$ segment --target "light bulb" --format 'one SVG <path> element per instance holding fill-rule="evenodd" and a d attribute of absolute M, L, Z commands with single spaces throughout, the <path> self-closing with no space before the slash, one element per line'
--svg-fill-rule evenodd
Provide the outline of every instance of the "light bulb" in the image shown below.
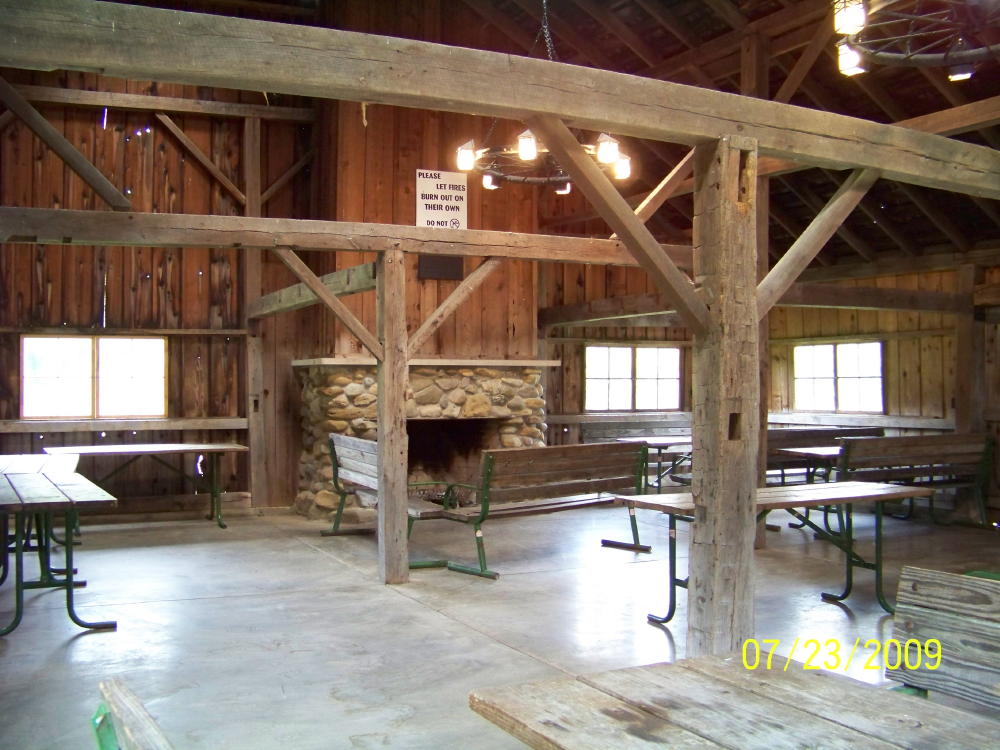
<path fill-rule="evenodd" d="M 613 164 L 619 157 L 619 145 L 617 140 L 602 132 L 597 139 L 597 144 L 596 155 L 597 161 L 603 164 Z"/>
<path fill-rule="evenodd" d="M 867 68 L 865 68 L 860 55 L 856 50 L 849 46 L 845 39 L 838 43 L 838 69 L 841 74 L 850 77 L 861 73 L 866 72 Z"/>
<path fill-rule="evenodd" d="M 613 170 L 613 177 L 618 180 L 624 180 L 631 176 L 631 158 L 625 155 L 621 155 L 614 163 Z"/>
<path fill-rule="evenodd" d="M 470 171 L 475 167 L 476 155 L 473 141 L 470 140 L 458 147 L 456 161 L 458 169 L 462 171 Z"/>
<path fill-rule="evenodd" d="M 834 29 L 836 33 L 847 36 L 856 34 L 864 29 L 866 22 L 866 11 L 862 0 L 834 0 Z"/>
<path fill-rule="evenodd" d="M 537 156 L 538 151 L 537 146 L 537 142 L 530 130 L 526 130 L 518 136 L 518 155 L 521 160 L 526 161 L 533 161 Z"/>
<path fill-rule="evenodd" d="M 489 190 L 494 190 L 499 188 L 500 186 L 494 178 L 494 176 L 488 173 L 484 173 L 482 176 L 482 188 Z"/>
<path fill-rule="evenodd" d="M 570 194 L 571 190 L 571 182 L 567 181 L 564 186 L 560 188 L 555 190 L 555 194 L 562 195 L 566 195 Z"/>

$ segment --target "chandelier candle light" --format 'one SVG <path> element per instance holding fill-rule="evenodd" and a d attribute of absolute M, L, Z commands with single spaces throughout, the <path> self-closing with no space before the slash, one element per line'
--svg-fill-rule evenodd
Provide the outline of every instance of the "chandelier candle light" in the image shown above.
<path fill-rule="evenodd" d="M 571 193 L 571 180 L 547 149 L 538 141 L 529 129 L 518 134 L 516 146 L 495 148 L 482 147 L 478 149 L 472 139 L 458 147 L 456 155 L 457 168 L 462 171 L 476 171 L 482 174 L 482 184 L 485 189 L 496 190 L 504 181 L 556 186 L 556 194 L 565 195 Z M 605 133 L 600 133 L 595 144 L 583 144 L 584 150 L 590 155 L 617 180 L 624 180 L 631 176 L 631 158 L 620 151 L 618 140 Z"/>

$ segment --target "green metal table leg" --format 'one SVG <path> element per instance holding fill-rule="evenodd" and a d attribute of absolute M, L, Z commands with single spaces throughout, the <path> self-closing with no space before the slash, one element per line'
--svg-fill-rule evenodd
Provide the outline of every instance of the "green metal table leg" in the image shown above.
<path fill-rule="evenodd" d="M 73 545 L 69 545 L 65 547 L 66 561 L 66 581 L 64 585 L 66 593 L 66 602 L 67 612 L 71 620 L 80 627 L 88 629 L 116 629 L 118 624 L 114 621 L 88 622 L 80 618 L 75 611 L 74 600 L 73 559 Z M 66 511 L 66 526 L 75 525 L 78 519 L 77 511 Z"/>
<path fill-rule="evenodd" d="M 6 581 L 9 573 L 9 541 L 9 518 L 8 513 L 0 511 L 0 539 L 3 545 L 2 556 L 0 559 L 0 586 Z"/>
<path fill-rule="evenodd" d="M 14 514 L 14 551 L 15 611 L 12 619 L 9 624 L 0 631 L 0 636 L 5 636 L 17 628 L 21 621 L 24 607 L 23 594 L 24 590 L 23 581 L 23 548 L 25 524 L 25 513 L 19 511 Z"/>
<path fill-rule="evenodd" d="M 883 521 L 883 513 L 882 504 L 875 502 L 875 554 L 874 567 L 876 591 L 876 596 L 880 606 L 890 614 L 894 614 L 895 610 L 888 602 L 884 594 L 883 585 L 883 573 L 882 569 L 883 555 L 882 543 Z"/>
<path fill-rule="evenodd" d="M 669 607 L 667 613 L 662 616 L 647 614 L 647 620 L 652 623 L 661 624 L 669 622 L 675 616 L 677 599 L 677 588 L 688 589 L 689 577 L 680 580 L 676 574 L 676 554 L 677 516 L 668 513 L 668 547 L 669 581 L 668 585 L 669 597 Z M 686 518 L 683 520 L 691 520 Z"/>
<path fill-rule="evenodd" d="M 651 545 L 644 545 L 640 543 L 634 504 L 627 502 L 627 507 L 628 511 L 633 540 L 631 543 L 605 539 L 601 539 L 602 546 L 606 547 L 629 550 L 647 553 L 651 551 Z"/>
<path fill-rule="evenodd" d="M 838 595 L 825 592 L 821 593 L 822 600 L 831 601 L 842 601 L 850 595 L 853 585 L 853 568 L 857 564 L 853 550 L 853 535 L 852 506 L 848 505 L 845 511 L 841 506 L 837 506 L 838 526 L 843 532 L 837 536 L 842 541 L 838 545 L 845 553 L 845 586 L 843 592 Z M 833 536 L 827 536 L 828 540 L 833 540 Z"/>
<path fill-rule="evenodd" d="M 219 485 L 219 464 L 220 454 L 216 452 L 208 454 L 209 462 L 209 483 L 211 496 L 211 500 L 209 520 L 214 519 L 217 523 L 219 527 L 224 529 L 228 527 L 222 518 L 221 493 Z"/>

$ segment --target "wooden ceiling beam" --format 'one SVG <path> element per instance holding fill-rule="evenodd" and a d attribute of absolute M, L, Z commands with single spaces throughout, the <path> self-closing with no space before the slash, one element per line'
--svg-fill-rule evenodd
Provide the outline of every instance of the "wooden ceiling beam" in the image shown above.
<path fill-rule="evenodd" d="M 539 134 L 545 144 L 602 217 L 622 239 L 639 264 L 649 275 L 658 289 L 684 318 L 688 326 L 696 333 L 702 333 L 708 329 L 710 321 L 708 308 L 697 294 L 690 278 L 680 270 L 660 248 L 656 241 L 594 161 L 583 149 L 567 126 L 555 116 L 530 117 L 526 122 L 535 134 Z"/>
<path fill-rule="evenodd" d="M 1000 265 L 1000 244 L 994 242 L 980 245 L 965 253 L 955 252 L 953 248 L 939 249 L 913 257 L 898 253 L 883 253 L 872 263 L 860 263 L 856 262 L 832 264 L 822 268 L 813 267 L 804 271 L 800 277 L 801 281 L 820 282 L 870 278 L 888 275 L 897 275 L 901 272 L 912 273 L 943 271 L 952 270 L 961 264 L 973 263 L 984 266 Z"/>
<path fill-rule="evenodd" d="M 653 19 L 684 45 L 690 49 L 699 46 L 701 41 L 692 30 L 680 21 L 679 17 L 667 11 L 660 2 L 653 0 L 636 0 L 637 4 Z"/>
<path fill-rule="evenodd" d="M 605 265 L 638 266 L 637 262 L 621 241 L 481 230 L 448 230 L 400 225 L 210 215 L 128 213 L 7 207 L 0 207 L 0 242 L 66 245 L 110 245 L 156 247 L 213 247 L 247 249 L 270 249 L 277 246 L 289 246 L 301 250 L 383 252 L 398 246 L 403 252 L 470 257 L 494 256 L 531 260 Z M 662 253 L 687 272 L 691 267 L 691 247 L 687 245 L 658 245 Z"/>
<path fill-rule="evenodd" d="M 298 283 L 256 298 L 247 304 L 247 318 L 255 319 L 304 308 L 317 304 L 320 300 L 305 283 Z M 375 263 L 369 263 L 339 270 L 319 277 L 320 282 L 333 294 L 339 296 L 375 290 Z"/>
<path fill-rule="evenodd" d="M 257 105 L 162 96 L 83 90 L 31 85 L 16 85 L 16 89 L 27 99 L 33 102 L 61 104 L 85 107 L 120 109 L 126 110 L 194 114 L 223 117 L 258 117 L 264 120 L 277 120 L 306 123 L 315 121 L 315 111 L 309 108 Z"/>
<path fill-rule="evenodd" d="M 842 222 L 835 231 L 857 254 L 865 260 L 870 261 L 874 259 L 875 251 L 868 241 L 861 237 Z M 788 179 L 781 179 L 782 184 L 810 209 L 818 213 L 824 208 L 824 201 L 814 191 L 802 184 L 796 184 Z"/>
<path fill-rule="evenodd" d="M 319 300 L 331 310 L 339 321 L 366 347 L 376 359 L 382 360 L 384 356 L 382 345 L 374 334 L 354 314 L 322 281 L 290 247 L 276 247 L 271 250 Z"/>
<path fill-rule="evenodd" d="M 502 261 L 495 258 L 488 258 L 462 281 L 431 314 L 410 337 L 408 343 L 408 357 L 412 358 L 416 356 L 420 348 L 425 342 L 442 324 L 448 317 L 454 313 L 489 276 L 502 266 Z"/>
<path fill-rule="evenodd" d="M 763 319 L 776 302 L 795 281 L 868 190 L 880 178 L 876 170 L 856 170 L 843 184 L 799 237 L 759 284 L 757 291 L 757 307 L 758 319 Z"/>
<path fill-rule="evenodd" d="M 0 65 L 33 69 L 69 68 L 111 75 L 416 107 L 525 120 L 532 116 L 560 116 L 569 126 L 692 145 L 736 133 L 756 139 L 765 154 L 838 169 L 856 167 L 882 169 L 888 179 L 1000 199 L 1000 152 L 935 136 L 851 118 L 601 70 L 576 73 L 570 68 L 546 61 L 375 35 L 81 0 L 41 0 L 28 4 L 15 0 L 0 0 L 8 36 L 0 51 Z"/>
<path fill-rule="evenodd" d="M 131 209 L 131 203 L 127 197 L 71 143 L 8 82 L 0 76 L 0 101 L 12 112 L 101 198 L 116 211 L 127 211 Z"/>
<path fill-rule="evenodd" d="M 703 0 L 715 15 L 736 31 L 742 31 L 747 27 L 748 23 L 747 19 L 733 3 L 729 0 Z"/>
<path fill-rule="evenodd" d="M 772 99 L 778 102 L 787 103 L 797 91 L 819 57 L 828 44 L 834 33 L 831 16 L 828 14 L 818 22 L 810 42 L 801 53 Z"/>
<path fill-rule="evenodd" d="M 911 237 L 904 232 L 887 214 L 884 209 L 867 195 L 859 204 L 859 209 L 872 220 L 873 224 L 896 244 L 900 250 L 909 255 L 917 255 L 918 247 Z M 840 181 L 836 175 L 826 170 L 820 170 L 829 182 L 839 186 Z"/>
<path fill-rule="evenodd" d="M 831 284 L 795 282 L 783 294 L 775 306 L 818 308 L 872 310 L 903 310 L 945 313 L 967 313 L 971 303 L 969 295 L 960 293 L 872 287 L 850 287 Z M 680 318 L 675 311 L 663 312 L 670 305 L 659 293 L 649 293 L 597 299 L 586 303 L 540 308 L 538 315 L 539 328 L 616 325 L 647 325 L 653 316 L 666 315 Z M 1000 298 L 1000 285 L 995 285 L 988 290 L 984 287 L 976 304 L 1000 304 L 991 300 Z M 667 327 L 683 326 L 683 321 L 670 324 L 658 323 Z"/>

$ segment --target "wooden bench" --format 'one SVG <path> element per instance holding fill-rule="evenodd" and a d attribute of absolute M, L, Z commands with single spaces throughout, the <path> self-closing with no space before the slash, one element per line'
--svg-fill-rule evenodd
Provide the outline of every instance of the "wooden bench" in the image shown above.
<path fill-rule="evenodd" d="M 897 655 L 887 654 L 886 677 L 918 690 L 922 695 L 931 690 L 967 700 L 996 711 L 1000 709 L 1000 653 L 997 648 L 1000 638 L 1000 581 L 979 577 L 908 567 L 903 568 L 897 592 L 897 604 L 894 622 L 894 637 L 903 647 Z M 940 649 L 938 659 L 935 654 L 938 645 Z"/>
<path fill-rule="evenodd" d="M 777 477 L 781 484 L 788 484 L 790 479 L 794 481 L 809 481 L 813 478 L 809 475 L 813 468 L 807 460 L 782 453 L 782 449 L 795 448 L 834 447 L 840 445 L 839 440 L 846 438 L 880 437 L 885 434 L 882 427 L 828 427 L 824 428 L 773 428 L 768 430 L 767 437 L 768 459 L 768 477 Z"/>
<path fill-rule="evenodd" d="M 100 682 L 99 687 L 102 699 L 92 719 L 92 726 L 99 750 L 172 750 L 173 746 L 168 740 L 140 700 L 121 680 L 117 678 Z"/>
<path fill-rule="evenodd" d="M 370 533 L 375 529 L 370 524 L 341 529 L 341 522 L 348 495 L 352 493 L 370 497 L 373 505 L 378 492 L 377 442 L 330 432 L 329 443 L 332 466 L 332 485 L 338 497 L 338 503 L 331 528 L 321 533 L 326 536 L 354 533 Z M 416 498 L 408 498 L 408 524 L 411 532 L 414 520 L 443 517 L 443 505 Z M 410 485 L 410 487 L 423 486 L 424 482 Z M 355 486 L 344 485 L 345 481 Z"/>
<path fill-rule="evenodd" d="M 483 450 L 481 458 L 479 482 L 474 485 L 450 484 L 446 497 L 458 486 L 475 491 L 475 505 L 444 508 L 442 518 L 470 524 L 474 529 L 478 560 L 478 568 L 448 561 L 412 562 L 411 567 L 445 566 L 452 570 L 495 579 L 499 575 L 488 569 L 481 527 L 488 518 L 544 513 L 613 502 L 613 493 L 627 492 L 642 494 L 645 488 L 648 456 L 646 443 L 613 442 L 558 446 Z M 638 532 L 634 516 L 631 516 L 633 538 L 638 545 Z M 616 546 L 633 547 L 624 543 L 611 543 Z"/>
<path fill-rule="evenodd" d="M 935 489 L 954 488 L 971 490 L 978 511 L 980 524 L 987 523 L 986 504 L 993 463 L 994 442 L 991 436 L 984 434 L 944 434 L 932 435 L 872 438 L 842 438 L 838 467 L 838 479 L 900 483 L 907 485 L 931 487 Z M 933 516 L 933 495 L 928 502 Z"/>

